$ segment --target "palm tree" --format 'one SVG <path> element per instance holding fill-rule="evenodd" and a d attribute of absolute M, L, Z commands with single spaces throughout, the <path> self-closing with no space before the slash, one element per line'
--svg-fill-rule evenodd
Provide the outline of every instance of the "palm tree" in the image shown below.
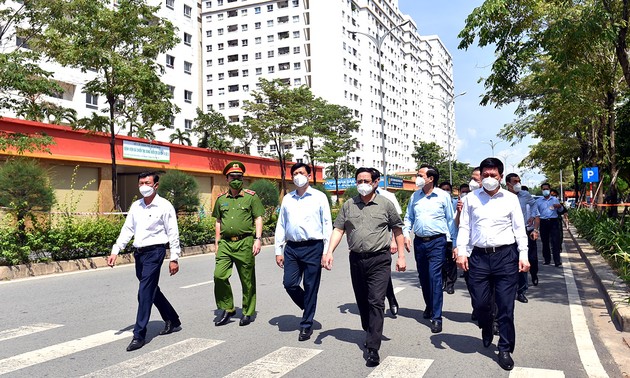
<path fill-rule="evenodd" d="M 192 144 L 190 137 L 190 133 L 187 131 L 183 131 L 179 129 L 175 129 L 175 132 L 173 133 L 169 136 L 171 144 L 172 142 L 173 144 L 176 140 L 179 144 L 191 146 Z"/>

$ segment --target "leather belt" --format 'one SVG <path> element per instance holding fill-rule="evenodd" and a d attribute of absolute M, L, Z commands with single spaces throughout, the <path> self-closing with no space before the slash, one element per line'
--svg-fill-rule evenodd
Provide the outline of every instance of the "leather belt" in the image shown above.
<path fill-rule="evenodd" d="M 437 235 L 427 236 L 426 237 L 422 236 L 416 235 L 416 238 L 419 238 L 419 240 L 426 242 L 436 239 L 440 237 L 445 236 L 445 234 L 435 234 Z"/>
<path fill-rule="evenodd" d="M 308 239 L 310 240 L 298 241 L 292 241 L 288 240 L 287 239 L 286 244 L 292 247 L 296 247 L 303 246 L 313 245 L 323 241 L 324 240 L 318 239 Z"/>
<path fill-rule="evenodd" d="M 226 237 L 224 238 L 230 241 L 237 241 L 242 240 L 249 237 L 253 237 L 252 236 L 251 234 L 243 234 L 245 235 L 232 236 Z"/>
<path fill-rule="evenodd" d="M 383 254 L 389 254 L 389 248 L 388 248 L 381 251 L 369 252 L 358 252 L 350 251 L 352 255 L 356 258 L 362 259 L 369 258 L 382 255 Z"/>
<path fill-rule="evenodd" d="M 491 247 L 476 247 L 478 246 L 473 247 L 473 252 L 478 252 L 486 254 L 489 254 L 504 251 L 502 250 L 508 249 L 514 247 L 515 243 L 512 243 L 514 244 Z"/>
<path fill-rule="evenodd" d="M 158 244 L 146 246 L 138 248 L 136 248 L 138 252 L 145 252 L 156 249 L 162 247 L 166 249 L 167 247 L 168 249 L 168 243 L 163 243 L 165 244 Z"/>

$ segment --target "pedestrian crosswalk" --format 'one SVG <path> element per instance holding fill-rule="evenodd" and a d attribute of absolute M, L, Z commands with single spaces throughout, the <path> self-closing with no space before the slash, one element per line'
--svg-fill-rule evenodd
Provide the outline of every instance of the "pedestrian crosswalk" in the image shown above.
<path fill-rule="evenodd" d="M 154 372 L 160 377 L 159 370 L 176 362 L 181 361 L 220 345 L 228 341 L 199 338 L 188 338 L 155 350 L 142 349 L 129 355 L 128 359 L 88 373 L 81 377 L 114 377 L 121 378 L 142 376 Z M 107 330 L 12 356 L 0 360 L 0 375 L 15 373 L 21 370 L 64 358 L 68 361 L 76 361 L 75 354 L 95 348 L 104 347 L 108 344 L 125 339 L 130 340 L 133 334 L 128 331 Z M 224 378 L 276 378 L 294 372 L 298 375 L 300 366 L 316 358 L 330 358 L 330 354 L 325 357 L 321 348 L 303 348 L 284 346 L 270 352 L 251 362 L 246 359 L 238 362 L 244 364 Z M 386 356 L 380 365 L 364 375 L 371 378 L 386 377 L 424 377 L 430 369 L 436 369 L 434 360 L 428 359 L 391 356 Z M 60 324 L 39 323 L 6 330 L 0 331 L 0 342 L 11 340 L 52 330 L 64 326 Z M 566 376 L 562 371 L 516 367 L 509 376 L 513 378 L 536 377 L 546 377 L 553 378 Z M 318 376 L 332 375 L 337 369 L 319 372 Z M 196 376 L 215 376 L 203 370 L 198 372 Z M 56 376 L 47 372 L 47 376 Z"/>

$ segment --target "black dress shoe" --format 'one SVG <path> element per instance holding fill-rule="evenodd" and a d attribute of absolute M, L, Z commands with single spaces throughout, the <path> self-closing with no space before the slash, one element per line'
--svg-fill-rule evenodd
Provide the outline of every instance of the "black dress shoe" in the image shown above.
<path fill-rule="evenodd" d="M 380 357 L 377 350 L 372 348 L 369 348 L 367 354 L 367 361 L 366 365 L 369 367 L 374 367 L 379 365 L 380 361 Z"/>
<path fill-rule="evenodd" d="M 393 303 L 395 304 L 390 304 L 390 313 L 395 316 L 398 314 L 399 308 L 397 303 Z"/>
<path fill-rule="evenodd" d="M 537 286 L 539 282 L 538 277 L 533 277 L 532 280 L 533 285 L 536 286 Z"/>
<path fill-rule="evenodd" d="M 558 263 L 554 264 L 556 266 L 554 267 L 558 267 L 562 266 L 562 263 Z"/>
<path fill-rule="evenodd" d="M 221 326 L 226 324 L 229 322 L 230 318 L 236 314 L 236 311 L 231 311 L 223 310 L 221 316 L 218 321 L 215 322 L 215 326 Z"/>
<path fill-rule="evenodd" d="M 239 326 L 246 326 L 250 324 L 251 322 L 251 316 L 247 315 L 246 315 L 244 316 L 243 316 L 239 323 Z"/>
<path fill-rule="evenodd" d="M 438 333 L 442 332 L 442 322 L 436 320 L 432 320 L 431 323 L 431 332 L 434 333 Z"/>
<path fill-rule="evenodd" d="M 493 335 L 499 336 L 500 334 L 499 326 L 497 322 L 495 321 L 494 320 L 492 327 L 492 331 Z"/>
<path fill-rule="evenodd" d="M 423 318 L 426 319 L 430 319 L 432 316 L 433 315 L 432 312 L 426 309 L 423 312 Z"/>
<path fill-rule="evenodd" d="M 544 262 L 543 265 L 550 265 L 550 262 Z"/>
<path fill-rule="evenodd" d="M 518 294 L 516 299 L 520 302 L 523 303 L 528 303 L 528 300 L 524 293 L 520 293 L 522 294 Z"/>
<path fill-rule="evenodd" d="M 304 328 L 300 328 L 300 332 L 299 334 L 298 341 L 304 341 L 309 340 L 313 332 L 311 328 L 309 327 L 302 327 Z"/>
<path fill-rule="evenodd" d="M 173 321 L 168 320 L 165 322 L 165 326 L 164 328 L 160 333 L 160 335 L 166 335 L 172 333 L 173 331 L 181 326 L 181 321 L 177 320 Z"/>
<path fill-rule="evenodd" d="M 486 329 L 482 328 L 482 339 L 483 345 L 486 349 L 487 348 L 492 344 L 493 337 L 493 333 L 491 327 L 490 329 Z"/>
<path fill-rule="evenodd" d="M 504 352 L 500 351 L 498 355 L 498 362 L 501 367 L 505 370 L 512 370 L 514 366 L 514 362 L 512 358 L 511 357 L 509 352 Z"/>
<path fill-rule="evenodd" d="M 142 348 L 145 344 L 145 340 L 138 339 L 134 338 L 131 342 L 126 349 L 129 352 Z"/>
<path fill-rule="evenodd" d="M 449 294 L 454 294 L 454 287 L 452 286 L 448 286 L 446 289 L 446 293 Z"/>

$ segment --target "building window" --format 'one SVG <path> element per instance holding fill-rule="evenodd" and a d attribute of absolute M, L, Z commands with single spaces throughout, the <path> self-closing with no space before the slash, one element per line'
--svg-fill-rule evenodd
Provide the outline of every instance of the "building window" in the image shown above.
<path fill-rule="evenodd" d="M 288 7 L 288 1 L 279 1 L 277 4 L 277 5 L 279 9 L 286 8 Z"/>
<path fill-rule="evenodd" d="M 228 62 L 233 62 L 238 61 L 238 54 L 232 54 L 234 55 L 229 55 L 228 58 Z"/>
<path fill-rule="evenodd" d="M 185 90 L 184 93 L 184 101 L 187 103 L 191 103 L 192 101 L 192 91 Z"/>
<path fill-rule="evenodd" d="M 299 21 L 299 16 L 294 16 L 292 17 L 293 23 L 298 23 Z"/>
<path fill-rule="evenodd" d="M 229 25 L 227 29 L 228 29 L 228 32 L 234 32 L 238 30 L 238 25 L 234 24 L 236 25 Z"/>
<path fill-rule="evenodd" d="M 273 145 L 270 145 L 270 151 L 273 152 L 277 151 L 276 145 L 275 144 L 271 144 Z"/>
<path fill-rule="evenodd" d="M 184 72 L 187 74 L 191 74 L 192 68 L 192 63 L 184 61 Z"/>
<path fill-rule="evenodd" d="M 166 0 L 166 7 L 172 9 L 174 9 L 174 0 Z"/>
<path fill-rule="evenodd" d="M 274 23 L 273 20 L 268 20 L 267 22 L 267 26 L 269 27 L 273 27 Z"/>
<path fill-rule="evenodd" d="M 232 85 L 228 86 L 228 92 L 237 92 L 239 88 L 239 85 Z"/>
<path fill-rule="evenodd" d="M 175 87 L 170 85 L 168 85 L 168 90 L 169 88 L 170 93 L 172 96 L 173 98 L 175 91 Z"/>
<path fill-rule="evenodd" d="M 288 16 L 281 16 L 283 17 L 278 17 L 277 20 L 278 24 L 283 24 L 288 23 L 289 19 Z"/>
<path fill-rule="evenodd" d="M 223 13 L 219 13 L 218 15 L 217 13 L 217 19 L 220 21 L 222 21 L 224 17 Z"/>
<path fill-rule="evenodd" d="M 223 4 L 223 0 L 217 0 L 217 2 L 218 6 L 222 6 Z"/>
<path fill-rule="evenodd" d="M 256 37 L 255 40 L 255 44 L 261 44 L 261 37 Z"/>
<path fill-rule="evenodd" d="M 267 5 L 267 10 L 268 12 L 272 12 L 273 10 L 273 5 Z"/>
<path fill-rule="evenodd" d="M 258 144 L 257 149 L 258 153 L 263 153 L 264 151 L 265 146 L 259 145 Z"/>
<path fill-rule="evenodd" d="M 86 93 L 86 107 L 92 109 L 97 109 L 98 107 L 98 95 L 94 95 L 89 93 Z"/>
<path fill-rule="evenodd" d="M 208 23 L 212 22 L 212 17 L 211 15 L 207 15 L 206 18 L 206 22 Z"/>
<path fill-rule="evenodd" d="M 256 68 L 256 75 L 261 75 L 262 73 L 262 68 Z"/>
<path fill-rule="evenodd" d="M 207 96 L 211 96 L 213 95 L 213 91 L 212 89 L 208 89 L 207 92 Z"/>
<path fill-rule="evenodd" d="M 193 121 L 188 119 L 185 119 L 184 125 L 184 129 L 187 130 L 191 130 L 192 128 Z"/>
<path fill-rule="evenodd" d="M 212 30 L 207 30 L 206 33 L 207 37 L 212 37 Z"/>
<path fill-rule="evenodd" d="M 290 63 L 286 62 L 287 63 L 280 63 L 278 66 L 279 70 L 281 71 L 290 69 Z"/>
<path fill-rule="evenodd" d="M 218 104 L 219 110 L 223 110 L 225 109 L 225 105 L 224 103 L 220 103 Z"/>
<path fill-rule="evenodd" d="M 256 60 L 261 59 L 261 52 L 257 52 L 256 54 L 255 52 L 255 58 Z"/>
<path fill-rule="evenodd" d="M 296 78 L 295 80 L 294 78 L 294 85 L 296 86 L 300 86 L 301 84 L 301 80 L 300 78 Z"/>
<path fill-rule="evenodd" d="M 237 47 L 238 45 L 238 40 L 236 39 L 232 39 L 234 40 L 229 40 L 228 43 L 228 47 Z"/>
<path fill-rule="evenodd" d="M 242 46 L 248 46 L 248 41 L 247 39 L 243 39 L 241 42 Z"/>
<path fill-rule="evenodd" d="M 224 73 L 219 73 L 218 76 L 218 80 L 224 80 Z"/>
<path fill-rule="evenodd" d="M 188 5 L 184 5 L 184 15 L 189 18 L 191 18 L 192 10 L 193 9 L 189 6 Z"/>
<path fill-rule="evenodd" d="M 212 6 L 212 2 L 210 1 L 206 1 L 205 4 L 206 8 L 211 8 Z"/>
<path fill-rule="evenodd" d="M 275 67 L 273 66 L 268 66 L 268 73 L 274 73 L 275 71 Z"/>
<path fill-rule="evenodd" d="M 269 52 L 268 50 L 268 58 L 270 58 L 274 57 L 274 51 L 270 50 Z"/>
<path fill-rule="evenodd" d="M 223 35 L 224 31 L 224 29 L 222 28 L 221 28 L 217 29 L 218 36 L 219 35 Z"/>
<path fill-rule="evenodd" d="M 206 77 L 207 82 L 211 82 L 213 79 L 213 75 L 211 74 L 207 74 Z"/>
<path fill-rule="evenodd" d="M 240 102 L 238 101 L 240 100 L 232 100 L 227 104 L 229 104 L 229 108 L 234 108 L 239 107 Z"/>
<path fill-rule="evenodd" d="M 212 65 L 212 60 L 210 59 L 208 60 L 206 60 L 206 65 L 207 67 L 211 67 Z"/>
<path fill-rule="evenodd" d="M 209 104 L 207 106 L 207 112 L 209 112 L 213 111 L 213 105 Z"/>
<path fill-rule="evenodd" d="M 207 45 L 206 48 L 207 52 L 212 52 L 212 45 Z"/>
<path fill-rule="evenodd" d="M 298 7 L 299 5 L 299 0 L 292 0 L 293 7 Z"/>
<path fill-rule="evenodd" d="M 228 76 L 231 77 L 238 77 L 239 75 L 239 70 L 237 69 L 233 70 L 228 71 Z"/>
<path fill-rule="evenodd" d="M 280 56 L 289 54 L 289 47 L 281 47 L 283 48 L 278 48 L 278 53 Z"/>
<path fill-rule="evenodd" d="M 219 57 L 218 62 L 219 65 L 223 65 L 224 63 L 224 58 L 220 58 Z"/>
<path fill-rule="evenodd" d="M 241 16 L 247 16 L 247 9 L 242 9 L 241 12 Z"/>
<path fill-rule="evenodd" d="M 268 42 L 273 42 L 274 40 L 274 36 L 272 35 L 268 35 Z"/>
<path fill-rule="evenodd" d="M 174 127 L 175 125 L 175 118 L 176 117 L 172 116 L 170 118 L 170 123 L 171 127 Z"/>
<path fill-rule="evenodd" d="M 255 14 L 260 14 L 261 12 L 261 7 L 255 7 Z"/>
<path fill-rule="evenodd" d="M 300 70 L 301 68 L 301 64 L 300 62 L 296 62 L 295 64 L 294 62 L 294 70 Z"/>
<path fill-rule="evenodd" d="M 192 35 L 187 33 L 184 33 L 184 44 L 190 46 L 192 42 Z"/>
<path fill-rule="evenodd" d="M 241 29 L 242 31 L 246 31 L 248 30 L 248 26 L 247 24 L 243 24 L 242 26 L 241 24 Z"/>
<path fill-rule="evenodd" d="M 261 29 L 261 22 L 256 22 L 255 25 L 255 29 Z"/>
<path fill-rule="evenodd" d="M 244 62 L 248 61 L 248 54 L 244 54 L 241 56 L 241 60 Z"/>
<path fill-rule="evenodd" d="M 230 123 L 234 123 L 239 122 L 239 116 L 229 116 L 228 118 Z"/>
<path fill-rule="evenodd" d="M 244 77 L 248 77 L 248 69 L 244 69 L 243 71 L 242 69 L 242 76 Z"/>
<path fill-rule="evenodd" d="M 234 17 L 238 16 L 238 11 L 236 10 L 231 10 L 227 12 L 228 18 Z"/>
<path fill-rule="evenodd" d="M 225 88 L 219 88 L 218 91 L 218 95 L 224 95 L 225 91 Z"/>
<path fill-rule="evenodd" d="M 298 31 L 294 31 L 293 33 L 293 37 L 296 38 L 300 38 L 300 32 Z"/>
<path fill-rule="evenodd" d="M 218 46 L 218 50 L 223 50 L 224 48 L 224 43 L 219 43 Z"/>
<path fill-rule="evenodd" d="M 175 57 L 167 54 L 166 57 L 166 66 L 170 68 L 172 68 L 174 67 Z"/>
<path fill-rule="evenodd" d="M 283 32 L 279 32 L 278 35 L 279 40 L 288 39 L 289 37 L 289 32 L 287 31 Z"/>
<path fill-rule="evenodd" d="M 299 54 L 300 52 L 300 47 L 298 46 L 293 48 L 293 53 L 295 54 Z"/>

